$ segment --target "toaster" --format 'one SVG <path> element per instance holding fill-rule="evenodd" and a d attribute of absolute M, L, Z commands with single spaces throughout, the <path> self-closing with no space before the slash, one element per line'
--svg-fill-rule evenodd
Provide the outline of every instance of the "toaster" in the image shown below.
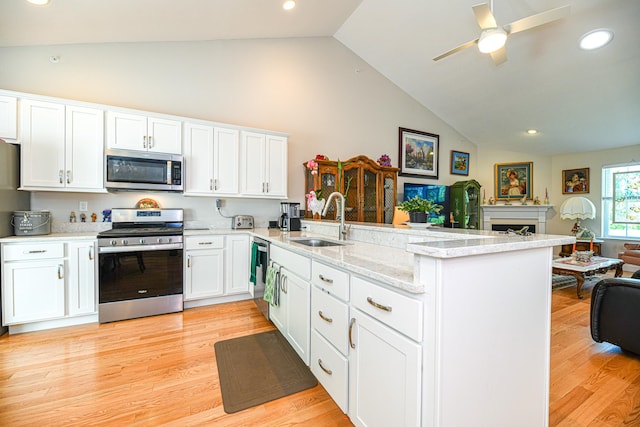
<path fill-rule="evenodd" d="M 254 220 L 253 216 L 247 215 L 237 215 L 232 218 L 232 229 L 254 229 Z"/>

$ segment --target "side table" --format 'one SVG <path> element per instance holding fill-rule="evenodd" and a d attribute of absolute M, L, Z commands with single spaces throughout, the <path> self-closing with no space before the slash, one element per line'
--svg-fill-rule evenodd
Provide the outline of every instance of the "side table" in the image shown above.
<path fill-rule="evenodd" d="M 586 251 L 590 250 L 591 240 L 576 240 L 576 251 Z M 572 255 L 573 251 L 573 244 L 566 244 L 561 246 L 561 250 L 559 256 L 563 257 L 567 257 Z M 599 256 L 602 254 L 601 245 L 603 242 L 603 240 L 593 239 L 593 246 L 594 256 Z"/>

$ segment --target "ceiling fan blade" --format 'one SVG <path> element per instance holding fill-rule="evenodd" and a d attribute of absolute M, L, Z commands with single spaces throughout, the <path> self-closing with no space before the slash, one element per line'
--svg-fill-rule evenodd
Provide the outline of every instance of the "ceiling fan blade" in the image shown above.
<path fill-rule="evenodd" d="M 553 9 L 521 19 L 509 24 L 505 25 L 504 28 L 507 33 L 511 34 L 523 31 L 546 24 L 550 22 L 564 18 L 569 15 L 570 7 L 569 5 Z"/>
<path fill-rule="evenodd" d="M 506 62 L 507 58 L 506 52 L 506 48 L 504 45 L 503 47 L 495 51 L 490 53 L 490 55 L 493 61 L 496 66 Z"/>
<path fill-rule="evenodd" d="M 476 45 L 479 39 L 475 39 L 465 43 L 438 56 L 433 58 L 433 61 L 437 61 L 453 54 L 472 46 Z"/>
<path fill-rule="evenodd" d="M 482 30 L 489 28 L 496 28 L 497 24 L 495 19 L 487 3 L 481 3 L 483 4 L 474 5 L 472 8 L 475 15 L 477 21 L 479 25 Z"/>

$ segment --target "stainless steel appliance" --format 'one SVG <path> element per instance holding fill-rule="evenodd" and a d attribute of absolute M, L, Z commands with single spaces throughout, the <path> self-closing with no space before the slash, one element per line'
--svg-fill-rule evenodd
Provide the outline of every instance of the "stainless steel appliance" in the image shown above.
<path fill-rule="evenodd" d="M 0 139 L 0 237 L 11 236 L 15 232 L 11 224 L 15 210 L 28 210 L 30 206 L 30 193 L 23 191 L 18 191 L 19 181 L 19 146 L 14 145 L 7 143 Z M 1 300 L 2 274 L 0 274 L 0 302 Z M 0 335 L 7 331 L 5 327 L 0 327 Z M 0 320 L 2 317 L 2 308 L 0 303 Z"/>
<path fill-rule="evenodd" d="M 183 311 L 183 209 L 112 209 L 113 229 L 98 233 L 99 261 L 99 323 Z"/>
<path fill-rule="evenodd" d="M 256 269 L 255 273 L 256 281 L 254 288 L 254 303 L 266 318 L 269 319 L 269 303 L 263 299 L 264 295 L 266 280 L 266 274 L 269 261 L 269 248 L 270 244 L 269 241 L 254 236 L 252 244 L 256 246 L 257 252 Z"/>
<path fill-rule="evenodd" d="M 183 156 L 172 154 L 123 150 L 105 150 L 105 188 L 115 190 L 149 190 L 183 192 Z"/>
<path fill-rule="evenodd" d="M 281 213 L 279 221 L 279 227 L 284 231 L 300 231 L 301 227 L 300 216 L 300 203 L 282 202 L 281 205 Z"/>
<path fill-rule="evenodd" d="M 245 215 L 235 215 L 232 219 L 232 229 L 254 229 L 254 220 L 253 216 Z"/>

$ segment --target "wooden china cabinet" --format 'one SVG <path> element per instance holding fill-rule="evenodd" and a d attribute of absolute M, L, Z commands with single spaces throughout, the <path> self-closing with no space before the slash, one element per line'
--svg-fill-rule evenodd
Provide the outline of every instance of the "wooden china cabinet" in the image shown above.
<path fill-rule="evenodd" d="M 398 168 L 381 166 L 375 161 L 363 155 L 342 161 L 343 179 L 340 181 L 338 162 L 329 160 L 317 160 L 318 166 L 318 173 L 314 175 L 311 170 L 306 168 L 305 161 L 305 195 L 312 191 L 322 189 L 322 198 L 326 199 L 334 190 L 346 194 L 345 221 L 392 223 L 394 208 L 396 201 Z M 336 219 L 335 204 L 333 200 L 324 219 Z M 305 218 L 311 218 L 313 213 L 305 207 L 306 211 Z"/>

